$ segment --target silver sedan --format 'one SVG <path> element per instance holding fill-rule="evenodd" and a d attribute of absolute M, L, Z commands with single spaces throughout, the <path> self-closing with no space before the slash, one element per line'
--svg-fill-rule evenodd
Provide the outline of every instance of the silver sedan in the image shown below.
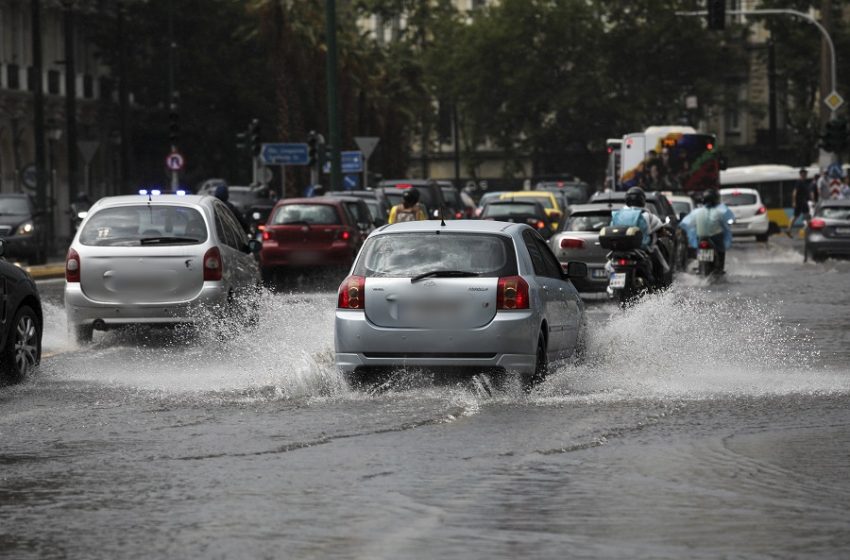
<path fill-rule="evenodd" d="M 571 261 L 584 262 L 587 266 L 588 275 L 583 278 L 573 278 L 572 281 L 580 292 L 605 292 L 609 282 L 609 274 L 606 268 L 608 251 L 599 245 L 599 231 L 610 224 L 612 211 L 623 207 L 622 203 L 610 204 L 606 202 L 571 206 L 569 215 L 563 221 L 561 228 L 549 241 L 551 248 L 560 262 L 565 264 Z"/>
<path fill-rule="evenodd" d="M 569 277 L 539 234 L 527 225 L 488 221 L 454 220 L 441 225 L 438 221 L 411 222 L 382 227 L 369 237 L 339 290 L 335 324 L 336 366 L 351 378 L 378 368 L 463 368 L 519 373 L 528 385 L 543 378 L 550 364 L 579 355 L 583 340 L 584 306 Z M 586 273 L 584 264 L 574 263 L 567 268 L 570 274 L 583 277 Z"/>
<path fill-rule="evenodd" d="M 806 230 L 804 253 L 806 260 L 810 257 L 817 262 L 830 257 L 850 257 L 850 200 L 827 200 L 820 203 L 816 209 L 814 215 L 807 225 Z"/>

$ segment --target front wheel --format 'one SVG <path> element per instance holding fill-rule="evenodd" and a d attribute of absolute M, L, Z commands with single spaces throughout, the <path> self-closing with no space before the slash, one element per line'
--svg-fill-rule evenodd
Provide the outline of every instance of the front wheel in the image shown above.
<path fill-rule="evenodd" d="M 7 344 L 2 353 L 2 375 L 12 383 L 18 383 L 39 364 L 41 356 L 41 328 L 34 310 L 28 306 L 22 306 L 17 312 L 12 323 L 12 329 L 7 338 Z"/>

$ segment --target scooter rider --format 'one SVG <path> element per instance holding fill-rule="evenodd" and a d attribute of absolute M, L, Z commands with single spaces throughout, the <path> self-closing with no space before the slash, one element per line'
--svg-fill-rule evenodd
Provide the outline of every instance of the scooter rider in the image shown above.
<path fill-rule="evenodd" d="M 659 270 L 665 275 L 669 273 L 670 269 L 663 255 L 657 245 L 657 232 L 663 228 L 664 224 L 658 217 L 645 209 L 646 201 L 646 195 L 641 187 L 632 187 L 626 193 L 625 200 L 626 206 L 612 213 L 611 226 L 620 227 L 637 227 L 641 229 L 643 236 L 641 248 L 649 254 L 654 262 L 653 270 L 642 270 L 651 286 L 655 284 L 655 270 Z"/>
<path fill-rule="evenodd" d="M 717 254 L 716 267 L 717 273 L 724 273 L 726 252 L 732 244 L 732 238 L 731 223 L 734 219 L 734 215 L 728 207 L 720 201 L 720 196 L 716 189 L 710 188 L 705 191 L 702 199 L 703 205 L 692 212 L 679 224 L 687 233 L 690 247 L 697 250 L 699 239 L 708 239 Z"/>
<path fill-rule="evenodd" d="M 401 203 L 392 207 L 388 220 L 388 224 L 394 224 L 400 222 L 427 220 L 427 216 L 419 203 L 419 191 L 414 188 L 410 188 L 404 192 Z"/>

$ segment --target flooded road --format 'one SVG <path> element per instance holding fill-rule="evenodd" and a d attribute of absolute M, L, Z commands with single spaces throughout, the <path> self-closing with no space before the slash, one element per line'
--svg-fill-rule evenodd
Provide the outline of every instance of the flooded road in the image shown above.
<path fill-rule="evenodd" d="M 786 239 L 767 245 L 736 241 L 724 281 L 711 285 L 681 274 L 674 289 L 623 312 L 605 302 L 589 303 L 591 334 L 587 363 L 560 369 L 528 396 L 511 380 L 496 391 L 486 378 L 437 383 L 421 375 L 401 373 L 376 395 L 350 391 L 332 367 L 334 292 L 266 296 L 260 329 L 251 333 L 233 329 L 223 345 L 213 326 L 199 333 L 131 331 L 96 335 L 94 346 L 80 351 L 66 342 L 60 283 L 44 284 L 47 356 L 39 372 L 20 386 L 0 388 L 0 557 L 7 558 L 515 558 L 759 558 L 845 558 L 850 541 L 850 262 L 805 263 Z"/>

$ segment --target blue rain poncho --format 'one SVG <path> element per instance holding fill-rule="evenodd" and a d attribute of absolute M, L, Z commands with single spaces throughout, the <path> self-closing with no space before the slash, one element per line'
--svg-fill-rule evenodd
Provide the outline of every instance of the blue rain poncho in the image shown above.
<path fill-rule="evenodd" d="M 722 230 L 724 241 L 724 249 L 727 250 L 731 247 L 732 239 L 731 223 L 736 218 L 729 208 L 725 204 L 721 203 L 712 208 L 700 207 L 688 214 L 678 225 L 687 233 L 689 246 L 695 250 L 698 245 L 697 222 L 702 221 L 701 226 L 719 226 Z"/>

